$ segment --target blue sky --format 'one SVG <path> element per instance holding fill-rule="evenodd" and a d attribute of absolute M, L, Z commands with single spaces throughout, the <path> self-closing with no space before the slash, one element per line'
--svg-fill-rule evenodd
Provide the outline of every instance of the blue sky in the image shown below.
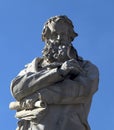
<path fill-rule="evenodd" d="M 1 61 L 0 64 L 0 90 L 1 94 L 0 101 L 0 130 L 15 130 L 17 121 L 14 117 L 15 111 L 9 110 L 9 103 L 14 100 L 10 93 L 10 83 L 13 78 L 17 75 L 19 71 L 23 69 L 25 64 L 31 62 L 33 58 L 41 56 L 41 52 L 43 48 L 44 44 L 41 40 L 41 32 L 45 21 L 52 16 L 63 14 L 68 16 L 72 20 L 75 27 L 75 31 L 80 35 L 75 39 L 73 43 L 78 52 L 80 56 L 91 61 L 98 66 L 100 73 L 100 79 L 99 88 L 98 92 L 94 95 L 90 113 L 89 115 L 89 119 L 91 130 L 113 130 L 114 124 L 114 93 L 114 76 L 114 40 L 114 1 L 112 0 L 60 0 L 13 0 L 0 0 L 0 57 Z"/>

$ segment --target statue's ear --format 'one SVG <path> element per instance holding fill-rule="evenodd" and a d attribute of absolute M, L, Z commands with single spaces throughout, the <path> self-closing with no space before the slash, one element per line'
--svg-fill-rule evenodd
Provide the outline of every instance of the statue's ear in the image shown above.
<path fill-rule="evenodd" d="M 68 48 L 67 54 L 70 59 L 77 59 L 78 57 L 77 51 L 76 50 L 73 46 L 72 43 Z"/>

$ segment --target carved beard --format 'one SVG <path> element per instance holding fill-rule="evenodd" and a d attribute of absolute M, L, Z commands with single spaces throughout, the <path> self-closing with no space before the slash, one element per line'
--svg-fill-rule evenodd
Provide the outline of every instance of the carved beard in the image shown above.
<path fill-rule="evenodd" d="M 68 55 L 68 53 L 69 45 L 64 43 L 53 42 L 53 43 L 50 41 L 48 41 L 48 44 L 47 42 L 42 52 L 43 56 L 43 57 L 46 61 L 51 63 L 54 62 L 65 62 L 65 61 L 70 59 Z"/>

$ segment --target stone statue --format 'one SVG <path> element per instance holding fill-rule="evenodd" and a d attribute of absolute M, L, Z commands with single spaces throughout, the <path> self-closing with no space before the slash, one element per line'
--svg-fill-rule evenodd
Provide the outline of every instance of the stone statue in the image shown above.
<path fill-rule="evenodd" d="M 78 35 L 74 30 L 74 27 L 71 20 L 67 16 L 61 15 L 52 17 L 45 23 L 42 34 L 42 40 L 46 43 L 42 52 L 43 56 L 41 58 L 37 57 L 30 63 L 25 66 L 25 69 L 20 72 L 15 79 L 12 80 L 11 85 L 11 92 L 14 97 L 16 101 L 10 103 L 9 108 L 16 111 L 15 117 L 19 119 L 18 124 L 17 130 L 90 130 L 90 128 L 87 119 L 90 108 L 93 95 L 98 89 L 99 73 L 97 67 L 89 61 L 85 60 L 77 54 L 77 50 L 73 47 L 72 42 Z"/>

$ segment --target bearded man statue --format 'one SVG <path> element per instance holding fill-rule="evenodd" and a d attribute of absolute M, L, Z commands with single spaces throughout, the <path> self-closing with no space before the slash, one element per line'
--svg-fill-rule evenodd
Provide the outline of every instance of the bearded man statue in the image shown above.
<path fill-rule="evenodd" d="M 14 97 L 16 101 L 10 103 L 10 109 L 14 109 L 17 110 L 15 117 L 19 119 L 18 124 L 17 130 L 90 130 L 88 122 L 88 116 L 90 109 L 91 104 L 93 95 L 97 91 L 98 87 L 99 77 L 99 72 L 97 67 L 89 61 L 84 59 L 78 55 L 77 50 L 73 46 L 72 41 L 79 35 L 74 31 L 74 27 L 71 20 L 67 16 L 61 15 L 59 16 L 55 16 L 50 18 L 44 25 L 42 33 L 42 39 L 45 43 L 44 49 L 43 49 L 41 58 L 37 57 L 30 63 L 26 67 L 26 68 L 19 73 L 16 78 L 13 79 L 11 83 L 11 92 Z"/>

